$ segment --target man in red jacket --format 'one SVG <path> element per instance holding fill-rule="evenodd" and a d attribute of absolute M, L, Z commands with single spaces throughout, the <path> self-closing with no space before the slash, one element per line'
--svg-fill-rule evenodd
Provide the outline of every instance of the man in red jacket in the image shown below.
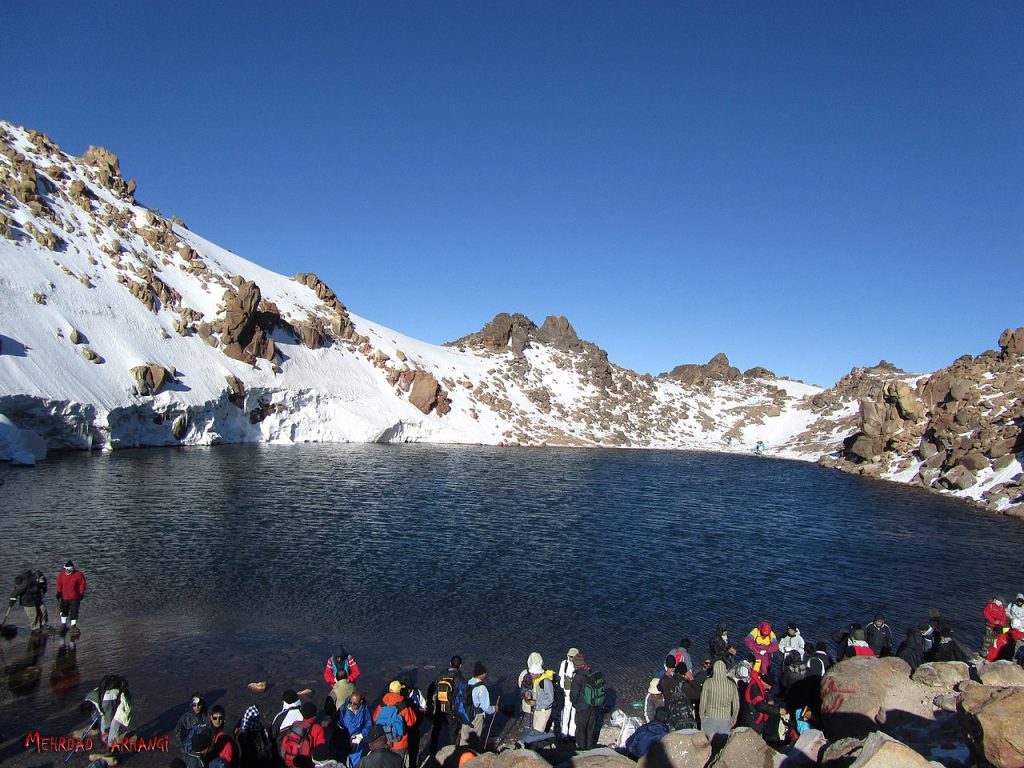
<path fill-rule="evenodd" d="M 1002 633 L 1008 619 L 1005 600 L 998 596 L 991 599 L 982 611 L 986 624 L 981 655 L 988 653 L 997 635 Z"/>
<path fill-rule="evenodd" d="M 77 626 L 80 603 L 85 594 L 86 584 L 84 576 L 81 572 L 76 570 L 73 562 L 69 560 L 65 562 L 63 571 L 58 575 L 56 582 L 56 592 L 58 600 L 61 626 L 59 633 L 63 636 L 67 631 L 69 622 L 72 636 L 76 636 L 81 633 Z"/>

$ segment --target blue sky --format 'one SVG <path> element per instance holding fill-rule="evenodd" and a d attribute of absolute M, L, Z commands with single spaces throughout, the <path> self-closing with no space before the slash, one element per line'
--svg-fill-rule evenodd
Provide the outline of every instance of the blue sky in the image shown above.
<path fill-rule="evenodd" d="M 79 155 L 92 142 L 119 154 L 124 175 L 138 180 L 138 200 L 181 217 L 202 236 L 283 274 L 315 270 L 354 312 L 419 338 L 441 343 L 477 329 L 499 311 L 521 311 L 540 323 L 546 314 L 562 314 L 620 365 L 656 373 L 724 351 L 741 368 L 756 366 L 827 385 L 852 367 L 887 359 L 909 370 L 935 370 L 959 356 L 992 348 L 1002 328 L 1024 324 L 1019 285 L 1024 222 L 1024 10 L 1020 3 L 675 3 L 533 2 L 97 3 L 17 4 L 4 10 L 0 58 L 9 77 L 0 117 L 49 133 L 65 150 Z"/>

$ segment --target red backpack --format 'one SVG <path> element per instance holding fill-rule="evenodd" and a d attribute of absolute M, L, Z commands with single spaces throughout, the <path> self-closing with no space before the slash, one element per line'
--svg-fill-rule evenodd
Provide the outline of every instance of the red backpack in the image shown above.
<path fill-rule="evenodd" d="M 294 768 L 296 756 L 302 756 L 311 757 L 313 746 L 313 740 L 310 732 L 313 724 L 304 721 L 300 721 L 290 726 L 284 733 L 281 739 L 279 751 L 285 765 L 289 768 Z"/>

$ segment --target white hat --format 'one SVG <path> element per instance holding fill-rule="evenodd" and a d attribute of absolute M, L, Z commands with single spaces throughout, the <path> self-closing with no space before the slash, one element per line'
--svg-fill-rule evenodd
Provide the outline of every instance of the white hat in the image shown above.
<path fill-rule="evenodd" d="M 527 662 L 529 674 L 542 674 L 544 670 L 543 667 L 543 660 L 541 655 L 537 652 L 532 652 L 529 656 Z"/>

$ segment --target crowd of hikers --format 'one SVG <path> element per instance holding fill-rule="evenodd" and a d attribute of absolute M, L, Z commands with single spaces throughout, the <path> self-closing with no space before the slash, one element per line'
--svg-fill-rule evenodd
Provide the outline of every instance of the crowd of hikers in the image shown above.
<path fill-rule="evenodd" d="M 171 764 L 177 768 L 420 768 L 445 745 L 451 745 L 444 768 L 453 768 L 497 742 L 539 750 L 556 749 L 584 751 L 595 747 L 604 717 L 616 703 L 605 676 L 574 646 L 550 669 L 539 652 L 529 653 L 513 693 L 493 698 L 486 665 L 479 660 L 464 669 L 462 657 L 456 655 L 423 693 L 406 673 L 390 681 L 380 698 L 370 702 L 359 686 L 361 674 L 356 658 L 343 646 L 325 661 L 322 677 L 327 691 L 318 704 L 312 690 L 285 690 L 276 714 L 249 705 L 230 728 L 224 706 L 209 706 L 202 694 L 193 695 L 169 739 L 178 753 Z M 778 632 L 769 622 L 760 622 L 735 643 L 726 624 L 719 625 L 702 654 L 685 637 L 670 651 L 647 685 L 645 699 L 633 703 L 634 713 L 615 712 L 612 724 L 618 726 L 617 749 L 638 759 L 671 730 L 697 728 L 714 740 L 740 726 L 754 729 L 770 743 L 784 745 L 821 720 L 821 681 L 830 667 L 848 658 L 898 656 L 913 670 L 925 662 L 1008 659 L 1024 665 L 1024 592 L 1011 601 L 995 596 L 984 606 L 985 636 L 978 655 L 960 643 L 950 622 L 934 609 L 897 644 L 882 614 L 866 624 L 852 623 L 823 640 L 811 641 L 795 623 Z M 108 748 L 92 758 L 112 763 L 110 742 L 130 732 L 131 696 L 125 678 L 108 675 L 83 703 Z M 78 607 L 64 604 L 85 594 L 84 580 L 69 560 L 60 579 L 62 628 L 75 626 Z M 29 599 L 26 608 L 37 608 L 47 587 L 41 572 L 19 575 L 13 600 Z M 26 611 L 35 632 L 39 610 Z M 492 734 L 499 711 L 505 718 L 504 725 Z"/>

